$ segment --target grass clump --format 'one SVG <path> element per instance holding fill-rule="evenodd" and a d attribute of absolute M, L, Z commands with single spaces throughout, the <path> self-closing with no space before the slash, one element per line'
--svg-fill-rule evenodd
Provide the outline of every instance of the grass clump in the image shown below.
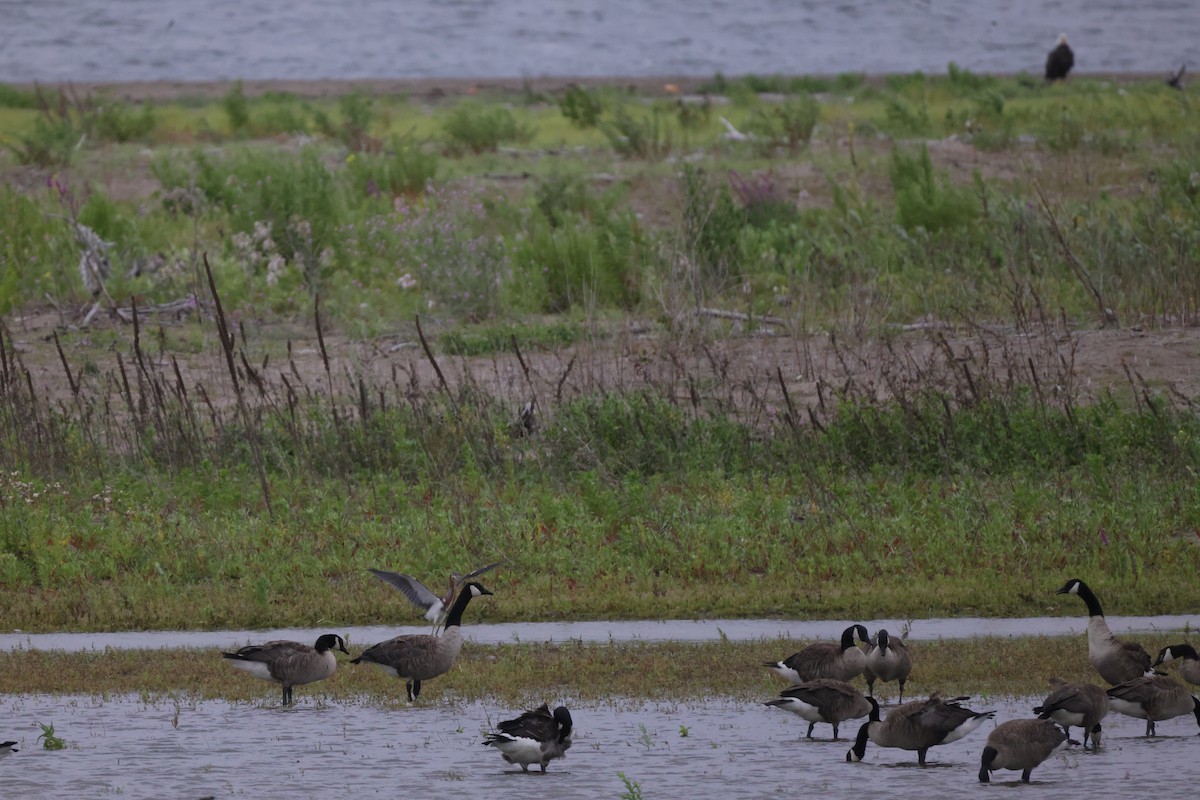
<path fill-rule="evenodd" d="M 978 201 L 971 193 L 953 186 L 944 177 L 936 176 L 927 147 L 922 145 L 917 156 L 909 156 L 899 149 L 893 150 L 890 177 L 895 194 L 897 222 L 908 230 L 922 228 L 932 233 L 965 226 L 979 215 Z"/>
<path fill-rule="evenodd" d="M 747 125 L 747 132 L 755 136 L 755 145 L 765 155 L 770 155 L 779 149 L 783 149 L 793 156 L 808 146 L 820 115 L 820 105 L 810 96 L 806 96 L 757 110 Z"/>
<path fill-rule="evenodd" d="M 520 123 L 509 109 L 501 107 L 487 108 L 472 104 L 464 104 L 454 109 L 442 123 L 442 130 L 447 138 L 447 149 L 451 154 L 495 152 L 500 145 L 527 142 L 536 133 L 530 125 Z"/>
<path fill-rule="evenodd" d="M 599 122 L 604 109 L 603 104 L 596 93 L 578 85 L 573 84 L 567 88 L 559 103 L 560 113 L 575 126 L 582 129 L 595 128 Z"/>
<path fill-rule="evenodd" d="M 439 162 L 435 154 L 425 151 L 420 143 L 405 137 L 393 137 L 386 150 L 378 154 L 360 153 L 347 160 L 347 168 L 354 191 L 358 198 L 415 196 L 420 194 L 436 179 Z"/>

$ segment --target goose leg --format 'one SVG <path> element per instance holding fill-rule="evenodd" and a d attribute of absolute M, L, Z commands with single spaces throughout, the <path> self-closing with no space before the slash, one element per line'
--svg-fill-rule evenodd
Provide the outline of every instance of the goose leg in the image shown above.
<path fill-rule="evenodd" d="M 1148 719 L 1146 727 L 1146 736 L 1150 737 L 1155 735 L 1156 730 L 1155 721 Z"/>
<path fill-rule="evenodd" d="M 805 738 L 809 739 L 813 739 L 813 731 L 815 727 L 815 723 L 810 722 L 810 724 L 808 728 L 807 733 Z"/>
<path fill-rule="evenodd" d="M 414 701 L 418 698 L 421 691 L 421 680 L 412 680 L 412 698 Z"/>
<path fill-rule="evenodd" d="M 284 685 L 282 691 L 282 701 L 283 705 L 291 705 L 293 701 L 292 696 L 292 687 L 288 685 Z"/>
<path fill-rule="evenodd" d="M 899 704 L 903 704 L 903 693 L 906 679 L 902 678 L 899 681 Z"/>
<path fill-rule="evenodd" d="M 833 741 L 837 741 L 838 739 L 839 727 L 838 723 L 833 723 Z"/>
<path fill-rule="evenodd" d="M 1030 779 L 1032 768 L 1028 768 L 1023 770 L 1021 778 L 1022 781 L 1027 783 L 1030 782 Z"/>
<path fill-rule="evenodd" d="M 926 756 L 929 748 L 918 749 L 919 766 L 926 766 Z"/>
<path fill-rule="evenodd" d="M 411 703 L 414 701 L 413 686 L 413 681 L 409 679 L 406 683 L 406 690 L 408 699 Z"/>

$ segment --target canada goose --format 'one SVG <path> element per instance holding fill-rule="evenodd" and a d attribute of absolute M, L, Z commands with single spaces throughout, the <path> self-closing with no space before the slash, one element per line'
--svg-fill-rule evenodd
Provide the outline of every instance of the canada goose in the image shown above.
<path fill-rule="evenodd" d="M 282 701 L 285 706 L 293 702 L 293 687 L 323 680 L 334 674 L 337 663 L 333 649 L 337 648 L 348 655 L 343 638 L 335 634 L 322 634 L 313 647 L 298 642 L 282 640 L 270 641 L 260 645 L 248 645 L 232 653 L 222 653 L 223 657 L 230 660 L 231 665 L 261 679 L 282 684 Z"/>
<path fill-rule="evenodd" d="M 551 715 L 547 704 L 543 703 L 539 708 L 522 713 L 518 718 L 499 722 L 498 731 L 486 735 L 483 745 L 497 747 L 506 762 L 519 765 L 526 773 L 530 764 L 539 764 L 541 772 L 545 773 L 550 760 L 563 757 L 572 744 L 573 722 L 569 710 L 563 706 L 557 707 Z"/>
<path fill-rule="evenodd" d="M 911 656 L 903 640 L 891 637 L 884 628 L 877 632 L 875 645 L 867 652 L 864 674 L 869 690 L 869 694 L 873 697 L 873 688 L 876 678 L 886 683 L 896 679 L 899 685 L 899 702 L 903 704 L 903 690 L 912 667 Z"/>
<path fill-rule="evenodd" d="M 1122 714 L 1147 720 L 1145 736 L 1154 736 L 1156 732 L 1156 721 L 1168 720 L 1192 712 L 1200 726 L 1200 699 L 1193 697 L 1183 685 L 1168 677 L 1155 675 L 1147 675 L 1115 686 L 1107 690 L 1111 708 Z"/>
<path fill-rule="evenodd" d="M 1140 644 L 1120 640 L 1111 633 L 1096 595 L 1084 582 L 1078 579 L 1071 579 L 1058 590 L 1056 594 L 1077 594 L 1086 604 L 1090 618 L 1087 625 L 1088 659 L 1103 679 L 1115 685 L 1140 677 L 1151 669 L 1151 657 Z"/>
<path fill-rule="evenodd" d="M 1100 746 L 1101 730 L 1100 722 L 1107 714 L 1110 707 L 1108 693 L 1101 687 L 1086 683 L 1069 683 L 1053 676 L 1049 681 L 1052 691 L 1042 704 L 1032 709 L 1040 718 L 1053 720 L 1062 726 L 1068 735 L 1070 726 L 1080 726 L 1084 729 L 1083 744 L 1086 748 L 1090 734 L 1093 750 Z"/>
<path fill-rule="evenodd" d="M 0 743 L 0 758 L 4 758 L 12 753 L 18 752 L 18 748 L 15 746 L 19 743 L 15 741 L 8 741 Z"/>
<path fill-rule="evenodd" d="M 410 703 L 420 695 L 421 682 L 444 674 L 453 666 L 463 642 L 460 626 L 463 612 L 472 598 L 493 593 L 476 582 L 470 582 L 465 585 L 451 607 L 442 634 L 410 634 L 398 636 L 372 646 L 351 661 L 352 664 L 365 663 L 374 664 L 392 676 L 406 679 L 406 689 Z"/>
<path fill-rule="evenodd" d="M 1162 648 L 1153 666 L 1157 666 L 1169 663 L 1176 659 L 1181 659 L 1179 674 L 1188 682 L 1200 686 L 1200 660 L 1195 649 L 1187 643 Z"/>
<path fill-rule="evenodd" d="M 854 624 L 844 629 L 840 644 L 821 642 L 808 645 L 781 662 L 764 662 L 764 666 L 796 685 L 819 678 L 830 678 L 842 681 L 848 681 L 861 674 L 866 666 L 866 655 L 855 643 L 854 637 L 857 632 L 860 641 L 868 641 L 867 629 L 862 624 Z"/>
<path fill-rule="evenodd" d="M 892 709 L 885 720 L 881 721 L 877 701 L 873 698 L 867 698 L 871 708 L 867 722 L 859 729 L 854 746 L 846 753 L 847 762 L 859 762 L 864 757 L 868 738 L 879 746 L 918 751 L 918 764 L 925 765 L 927 752 L 931 747 L 956 741 L 978 728 L 984 721 L 995 716 L 995 711 L 976 712 L 960 704 L 970 698 L 962 697 L 944 700 L 935 694 L 927 700 L 912 701 Z"/>
<path fill-rule="evenodd" d="M 866 698 L 850 684 L 839 680 L 822 678 L 795 685 L 782 691 L 779 698 L 768 701 L 764 704 L 794 713 L 809 722 L 806 738 L 813 739 L 813 730 L 817 722 L 830 723 L 833 728 L 833 741 L 838 739 L 840 722 L 869 715 L 871 707 Z"/>
<path fill-rule="evenodd" d="M 1049 719 L 1019 719 L 1005 722 L 999 725 L 989 733 L 985 747 L 982 752 L 981 765 L 978 778 L 981 783 L 990 783 L 990 772 L 998 769 L 1021 770 L 1021 781 L 1029 782 L 1032 769 L 1044 762 L 1054 753 L 1066 747 L 1070 741 L 1065 731 Z"/>
<path fill-rule="evenodd" d="M 425 619 L 439 627 L 446 619 L 449 608 L 462 585 L 503 564 L 503 560 L 484 566 L 464 575 L 456 572 L 451 573 L 447 592 L 440 597 L 415 577 L 406 574 L 370 568 L 369 571 L 377 577 L 403 593 L 412 604 L 423 610 Z"/>
<path fill-rule="evenodd" d="M 1066 33 L 1059 35 L 1055 46 L 1048 55 L 1045 66 L 1045 80 L 1049 82 L 1065 79 L 1074 65 L 1074 54 L 1068 43 Z"/>

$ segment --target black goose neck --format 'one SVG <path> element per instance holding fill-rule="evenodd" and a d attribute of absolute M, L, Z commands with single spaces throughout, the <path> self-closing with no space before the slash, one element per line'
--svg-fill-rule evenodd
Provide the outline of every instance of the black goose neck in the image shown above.
<path fill-rule="evenodd" d="M 455 600 L 447 617 L 444 627 L 447 629 L 461 625 L 462 616 L 466 608 L 472 597 L 472 593 L 469 587 L 463 589 Z"/>
<path fill-rule="evenodd" d="M 841 649 L 844 651 L 854 647 L 854 635 L 856 631 L 856 626 L 852 625 L 847 628 L 844 631 L 841 638 Z"/>
<path fill-rule="evenodd" d="M 1077 588 L 1077 595 L 1084 601 L 1090 616 L 1104 616 L 1103 610 L 1097 597 L 1086 583 L 1079 581 Z"/>

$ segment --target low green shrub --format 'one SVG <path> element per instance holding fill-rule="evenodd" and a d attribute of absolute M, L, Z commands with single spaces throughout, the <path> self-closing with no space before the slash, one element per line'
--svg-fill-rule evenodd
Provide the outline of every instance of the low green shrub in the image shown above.
<path fill-rule="evenodd" d="M 783 103 L 758 109 L 747 123 L 746 130 L 755 137 L 756 146 L 764 155 L 770 155 L 782 148 L 794 155 L 806 147 L 810 141 L 820 115 L 820 106 L 810 95 L 796 99 L 791 99 Z"/>
<path fill-rule="evenodd" d="M 230 129 L 236 136 L 248 131 L 250 123 L 249 102 L 245 94 L 242 80 L 237 80 L 221 98 L 221 105 L 229 124 Z"/>
<path fill-rule="evenodd" d="M 442 129 L 447 138 L 447 149 L 451 154 L 493 152 L 502 144 L 528 142 L 536 131 L 530 126 L 519 122 L 509 109 L 501 107 L 488 107 L 471 104 L 463 104 L 454 109 L 443 122 Z"/>
<path fill-rule="evenodd" d="M 82 134 L 69 119 L 51 119 L 42 115 L 34 120 L 32 133 L 18 136 L 12 148 L 17 163 L 42 167 L 66 166 L 70 164 L 75 150 L 82 140 Z"/>
<path fill-rule="evenodd" d="M 95 113 L 88 126 L 91 131 L 98 139 L 106 141 L 123 142 L 147 139 L 157 126 L 157 118 L 154 105 L 148 101 L 141 104 L 137 110 L 132 109 L 126 104 L 117 100 L 101 99 L 96 107 Z"/>
<path fill-rule="evenodd" d="M 357 200 L 381 196 L 389 199 L 405 195 L 412 196 L 422 193 L 429 184 L 435 180 L 439 165 L 437 156 L 423 148 L 420 143 L 405 137 L 395 136 L 386 149 L 378 154 L 364 153 L 354 154 L 347 162 L 347 170 L 351 186 L 351 204 L 357 204 Z"/>
<path fill-rule="evenodd" d="M 572 83 L 568 88 L 559 102 L 559 107 L 563 116 L 575 126 L 582 129 L 594 128 L 598 124 L 604 109 L 597 93 Z"/>
<path fill-rule="evenodd" d="M 927 147 L 922 144 L 918 155 L 910 156 L 898 148 L 893 150 L 890 172 L 891 181 L 895 194 L 897 222 L 905 228 L 911 230 L 919 227 L 932 232 L 964 226 L 976 219 L 980 211 L 978 200 L 969 191 L 953 186 L 947 178 L 935 176 Z"/>
<path fill-rule="evenodd" d="M 659 105 L 644 113 L 632 113 L 623 106 L 617 108 L 610 116 L 599 121 L 598 126 L 615 152 L 625 157 L 655 160 L 665 158 L 673 149 L 673 134 L 670 113 Z"/>

